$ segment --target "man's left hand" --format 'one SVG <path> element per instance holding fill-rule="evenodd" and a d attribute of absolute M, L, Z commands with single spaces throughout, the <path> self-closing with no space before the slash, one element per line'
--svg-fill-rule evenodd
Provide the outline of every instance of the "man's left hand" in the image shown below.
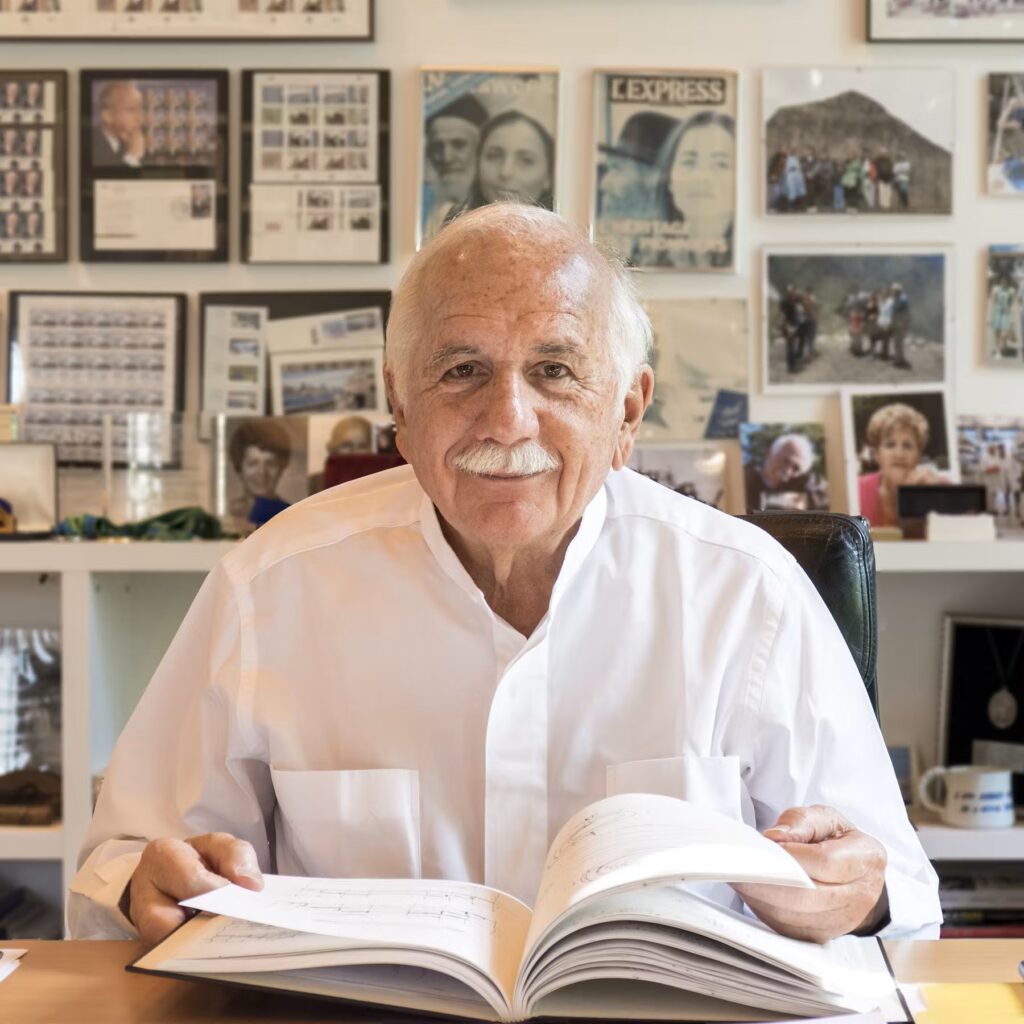
<path fill-rule="evenodd" d="M 798 861 L 815 884 L 814 890 L 766 884 L 737 884 L 733 886 L 755 914 L 777 932 L 795 938 L 821 942 L 852 932 L 870 933 L 877 929 L 889 912 L 885 887 L 886 849 L 876 839 L 858 830 L 835 809 L 821 805 L 788 809 L 781 814 L 775 826 L 766 830 L 764 835 L 777 843 Z"/>

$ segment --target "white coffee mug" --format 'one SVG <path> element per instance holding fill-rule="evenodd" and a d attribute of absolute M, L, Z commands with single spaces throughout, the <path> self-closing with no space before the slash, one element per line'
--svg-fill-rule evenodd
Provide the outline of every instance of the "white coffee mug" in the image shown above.
<path fill-rule="evenodd" d="M 938 766 L 930 769 L 921 777 L 918 788 L 920 799 L 924 807 L 937 813 L 946 824 L 968 828 L 1002 828 L 1014 826 L 1015 820 L 1011 770 L 986 766 L 960 766 L 948 767 Z M 931 795 L 937 786 L 943 791 L 937 800 Z"/>

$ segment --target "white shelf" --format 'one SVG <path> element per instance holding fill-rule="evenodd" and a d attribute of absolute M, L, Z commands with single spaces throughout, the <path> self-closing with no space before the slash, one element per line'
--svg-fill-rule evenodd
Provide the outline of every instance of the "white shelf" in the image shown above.
<path fill-rule="evenodd" d="M 230 541 L 46 541 L 0 542 L 0 572 L 19 572 L 30 573 L 79 571 L 100 572 L 207 572 L 238 542 Z"/>
<path fill-rule="evenodd" d="M 59 824 L 48 826 L 0 826 L 0 862 L 16 860 L 61 860 L 63 856 L 63 827 Z"/>
<path fill-rule="evenodd" d="M 1024 572 L 1024 541 L 1005 540 L 981 542 L 877 541 L 874 546 L 877 571 L 881 573 L 963 572 Z"/>
<path fill-rule="evenodd" d="M 1019 822 L 1015 827 L 999 829 L 966 829 L 941 824 L 923 812 L 915 811 L 910 815 L 917 828 L 918 836 L 927 855 L 932 860 L 999 861 L 1024 860 L 1024 823 Z"/>

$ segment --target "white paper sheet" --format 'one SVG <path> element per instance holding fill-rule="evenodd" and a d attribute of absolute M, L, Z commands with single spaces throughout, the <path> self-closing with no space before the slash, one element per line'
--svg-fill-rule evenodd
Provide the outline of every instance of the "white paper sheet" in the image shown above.
<path fill-rule="evenodd" d="M 96 180 L 94 204 L 94 246 L 98 251 L 121 250 L 183 250 L 208 251 L 216 248 L 216 210 L 214 181 L 119 180 Z"/>

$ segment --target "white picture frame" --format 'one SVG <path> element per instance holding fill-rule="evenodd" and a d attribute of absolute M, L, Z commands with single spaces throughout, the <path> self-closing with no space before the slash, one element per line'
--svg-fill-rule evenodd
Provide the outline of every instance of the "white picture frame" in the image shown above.
<path fill-rule="evenodd" d="M 387 403 L 383 372 L 383 352 L 377 348 L 356 349 L 323 349 L 308 351 L 282 351 L 270 353 L 272 411 L 274 416 L 322 412 L 387 412 Z M 303 399 L 300 392 L 306 385 L 307 378 L 312 393 Z"/>

